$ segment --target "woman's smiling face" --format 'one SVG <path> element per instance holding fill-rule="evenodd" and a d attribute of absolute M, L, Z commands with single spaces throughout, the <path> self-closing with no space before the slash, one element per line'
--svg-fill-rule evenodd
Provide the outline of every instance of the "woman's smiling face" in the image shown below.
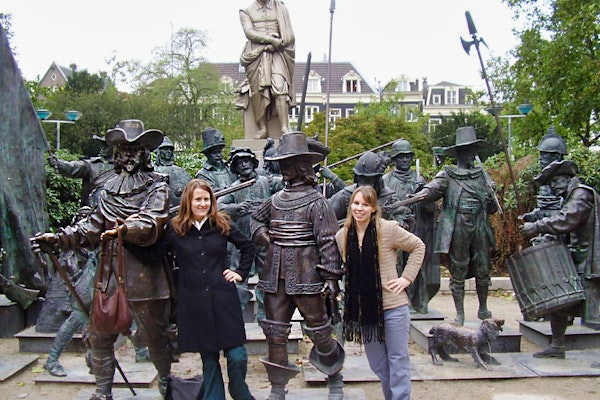
<path fill-rule="evenodd" d="M 210 192 L 200 188 L 196 188 L 193 193 L 191 205 L 191 210 L 194 217 L 197 221 L 200 221 L 207 216 L 210 210 L 211 204 Z"/>
<path fill-rule="evenodd" d="M 366 202 L 362 193 L 358 191 L 355 195 L 351 205 L 352 216 L 358 224 L 363 224 L 369 222 L 373 213 L 375 212 L 375 208 Z"/>

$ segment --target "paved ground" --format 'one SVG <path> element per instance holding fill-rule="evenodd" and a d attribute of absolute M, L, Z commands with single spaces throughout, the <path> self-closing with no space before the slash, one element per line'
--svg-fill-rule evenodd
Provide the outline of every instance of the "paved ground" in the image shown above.
<path fill-rule="evenodd" d="M 563 400 L 600 398 L 600 378 L 596 376 L 550 377 L 533 375 L 525 378 L 512 378 L 502 375 L 494 377 L 481 377 L 482 371 L 476 370 L 468 355 L 458 355 L 462 363 L 435 368 L 436 373 L 448 375 L 443 380 L 415 378 L 412 385 L 413 399 L 442 400 L 457 399 L 498 400 Z M 0 394 L 2 399 L 86 399 L 93 385 L 53 382 L 40 382 L 39 378 L 44 374 L 42 366 L 47 354 L 34 354 L 38 359 L 17 374 L 0 382 Z M 516 301 L 509 295 L 490 295 L 489 305 L 495 317 L 504 318 L 507 326 L 518 331 L 518 321 L 522 318 Z M 301 373 L 290 382 L 288 400 L 327 398 L 323 386 L 306 383 Z M 265 398 L 269 386 L 264 369 L 257 356 L 251 356 L 249 362 L 248 382 L 257 399 Z M 349 399 L 383 399 L 378 382 L 352 383 L 346 385 Z M 181 363 L 174 364 L 173 371 L 179 376 L 192 376 L 201 372 L 200 356 L 190 354 L 182 356 Z M 454 318 L 454 308 L 451 296 L 440 292 L 430 303 L 430 307 L 442 313 L 450 320 Z M 0 365 L 6 356 L 19 355 L 17 339 L 0 339 Z M 587 359 L 577 352 L 568 352 L 566 363 L 575 369 L 589 367 L 589 356 L 597 353 L 588 351 Z M 428 357 L 418 346 L 411 344 L 412 363 L 419 368 L 434 368 L 429 365 Z M 522 338 L 520 357 L 526 362 L 532 361 L 531 352 L 538 351 L 540 347 Z M 468 295 L 465 302 L 468 321 L 476 318 L 477 304 L 476 295 Z M 64 365 L 83 365 L 83 358 L 80 354 L 66 353 L 60 358 Z M 152 382 L 150 391 L 140 389 L 136 400 L 156 399 L 156 383 Z M 131 349 L 127 344 L 117 352 L 119 360 L 126 364 L 134 357 Z M 300 353 L 294 361 L 301 365 L 310 347 L 309 342 L 300 345 Z M 457 368 L 462 371 L 462 375 L 456 374 Z M 119 395 L 128 392 L 119 390 Z"/>

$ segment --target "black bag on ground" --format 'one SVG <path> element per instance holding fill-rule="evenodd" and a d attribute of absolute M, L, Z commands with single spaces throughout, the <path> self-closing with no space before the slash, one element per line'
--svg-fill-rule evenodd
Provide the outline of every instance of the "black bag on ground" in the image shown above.
<path fill-rule="evenodd" d="M 203 375 L 197 375 L 193 377 L 184 379 L 173 375 L 169 375 L 165 400 L 203 400 L 204 396 L 203 379 Z"/>

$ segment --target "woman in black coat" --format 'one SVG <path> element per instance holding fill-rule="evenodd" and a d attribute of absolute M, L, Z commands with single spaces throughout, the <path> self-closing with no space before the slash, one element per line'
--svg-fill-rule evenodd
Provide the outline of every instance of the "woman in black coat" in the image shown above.
<path fill-rule="evenodd" d="M 219 353 L 222 349 L 226 358 L 229 381 L 229 393 L 234 400 L 244 400 L 253 399 L 245 380 L 247 369 L 246 337 L 241 307 L 235 283 L 243 281 L 248 275 L 255 252 L 254 244 L 232 224 L 228 215 L 217 210 L 216 198 L 210 186 L 204 180 L 192 179 L 185 188 L 182 194 L 179 213 L 168 224 L 162 237 L 144 256 L 160 257 L 170 253 L 175 256 L 179 268 L 178 277 L 177 307 L 178 347 L 180 352 L 199 352 L 202 358 L 205 396 L 206 400 L 225 400 L 224 384 L 219 361 Z M 239 268 L 236 272 L 229 269 L 227 257 L 227 245 L 230 241 L 241 253 Z"/>

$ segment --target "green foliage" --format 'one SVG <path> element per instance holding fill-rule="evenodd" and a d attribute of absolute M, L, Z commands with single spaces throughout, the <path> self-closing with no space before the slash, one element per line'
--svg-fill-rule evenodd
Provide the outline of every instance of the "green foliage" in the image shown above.
<path fill-rule="evenodd" d="M 423 133 L 424 121 L 412 122 L 407 122 L 405 111 L 397 109 L 397 103 L 392 100 L 358 107 L 355 114 L 347 118 L 341 118 L 336 121 L 335 128 L 329 132 L 328 144 L 332 150 L 328 158 L 328 165 L 349 157 L 356 156 L 365 151 L 388 145 L 373 151 L 389 151 L 393 142 L 401 138 L 409 140 L 415 153 L 415 158 L 419 158 L 422 166 L 426 167 L 432 165 L 432 154 L 428 139 Z M 347 182 L 351 182 L 353 178 L 352 170 L 357 157 L 336 167 L 334 172 Z M 315 114 L 315 119 L 306 130 L 309 135 L 319 128 L 322 122 L 324 126 L 324 115 Z M 322 134 L 319 140 L 323 140 Z"/>
<path fill-rule="evenodd" d="M 574 161 L 578 167 L 578 176 L 583 183 L 596 189 L 596 191 L 600 191 L 600 153 L 583 147 L 575 148 L 569 153 L 568 158 Z"/>
<path fill-rule="evenodd" d="M 598 118 L 600 110 L 600 76 L 597 72 L 600 59 L 600 2 L 581 0 L 505 0 L 522 22 L 523 26 L 518 33 L 521 43 L 512 53 L 513 63 L 506 69 L 506 63 L 496 63 L 496 67 L 501 67 L 505 77 L 495 81 L 495 86 L 501 89 L 507 100 L 517 104 L 527 98 L 535 107 L 544 127 L 555 125 L 562 135 L 571 143 L 577 142 L 587 147 L 599 142 Z M 492 72 L 491 76 L 498 78 L 503 74 Z"/>
<path fill-rule="evenodd" d="M 70 224 L 80 205 L 81 183 L 81 179 L 74 179 L 65 177 L 56 172 L 47 162 L 45 166 L 46 178 L 46 200 L 49 217 L 49 224 L 52 231 L 56 231 L 59 227 L 63 227 Z M 79 158 L 66 150 L 60 150 L 57 155 L 58 158 L 67 161 L 77 160 Z"/>
<path fill-rule="evenodd" d="M 68 79 L 66 85 L 66 90 L 70 92 L 75 94 L 92 93 L 96 93 L 100 92 L 104 89 L 105 85 L 105 81 L 100 75 L 96 74 L 90 74 L 87 70 L 77 71 L 76 69 Z"/>
<path fill-rule="evenodd" d="M 183 151 L 177 151 L 175 154 L 175 164 L 185 169 L 190 175 L 192 179 L 201 168 L 203 164 L 206 160 L 206 157 L 199 151 L 202 149 L 187 149 Z"/>

